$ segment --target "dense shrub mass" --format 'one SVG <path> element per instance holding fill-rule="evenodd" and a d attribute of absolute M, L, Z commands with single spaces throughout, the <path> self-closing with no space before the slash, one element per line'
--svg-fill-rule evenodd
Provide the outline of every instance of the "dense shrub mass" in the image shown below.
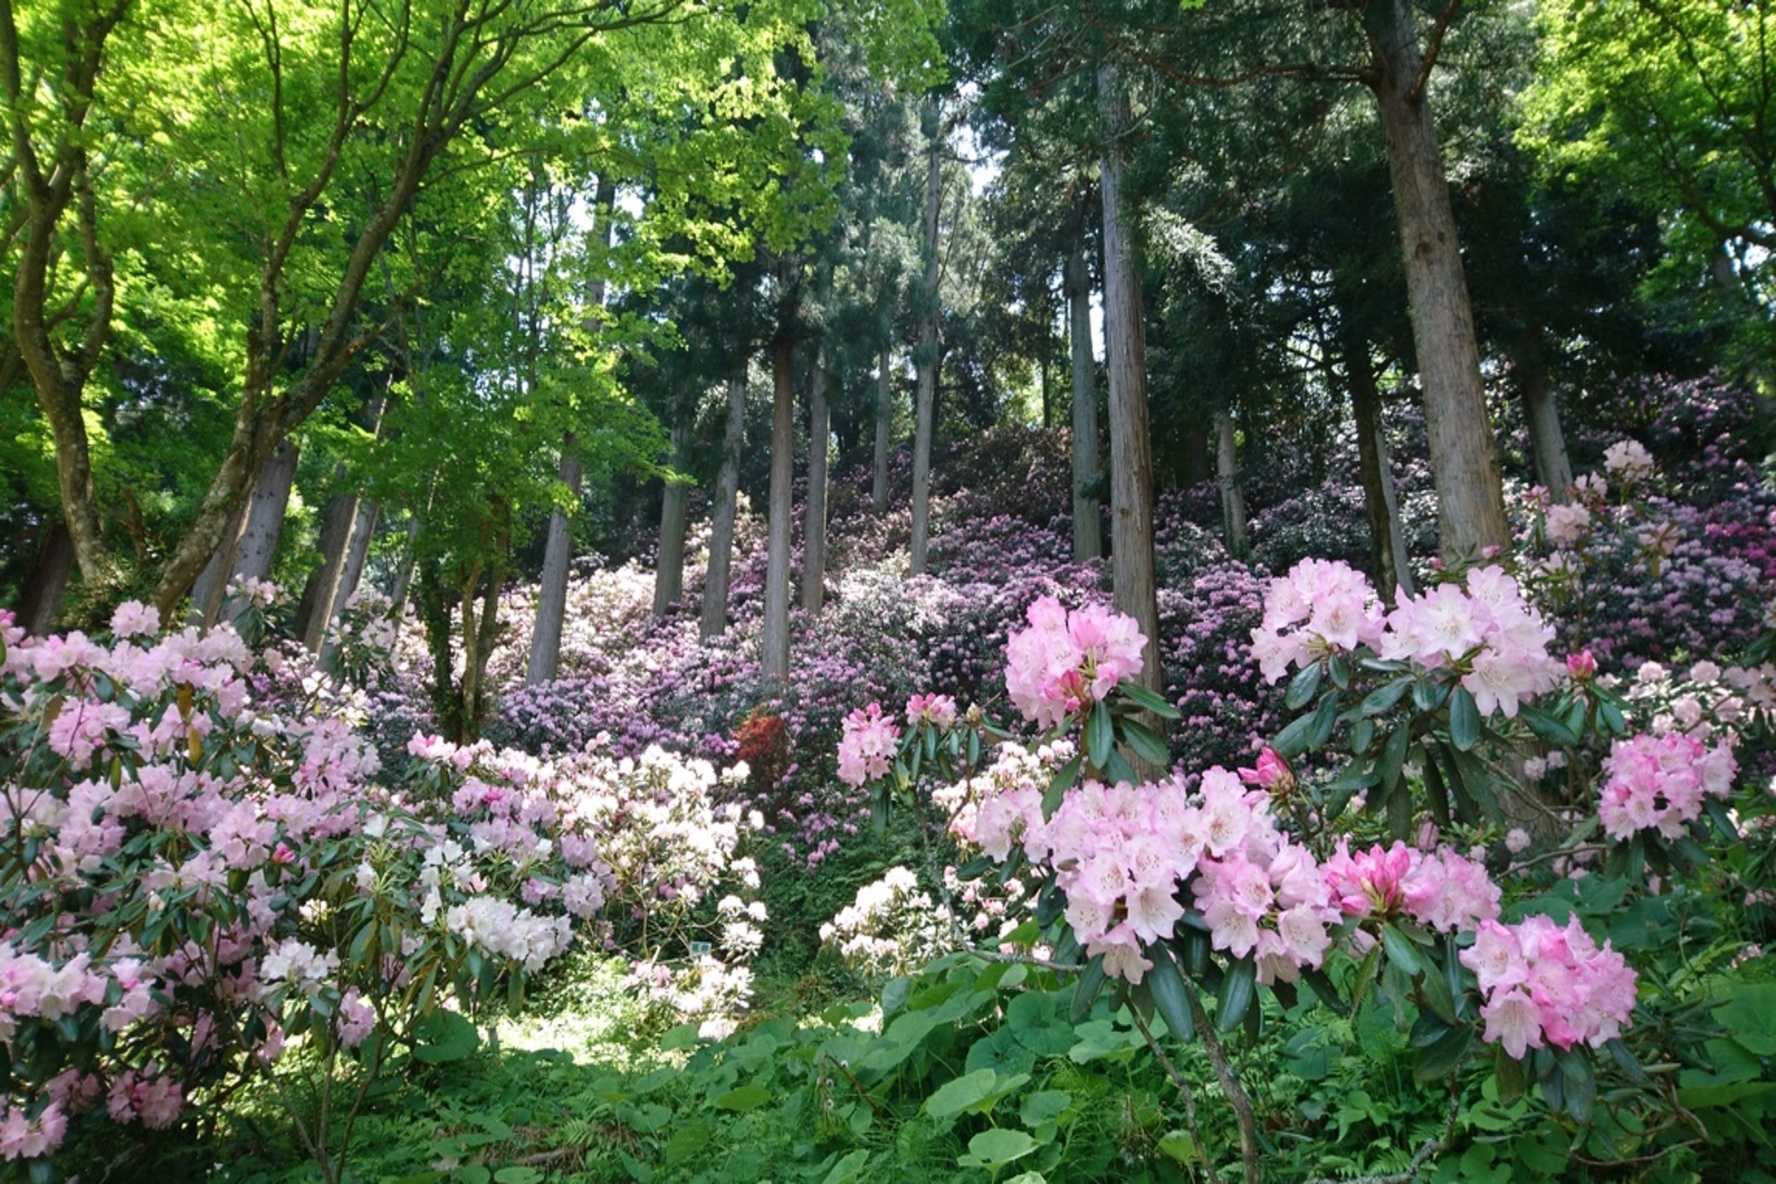
<path fill-rule="evenodd" d="M 1420 593 L 1375 590 L 1352 448 L 1251 475 L 1253 554 L 1228 553 L 1211 489 L 1166 494 L 1157 519 L 1162 695 L 1129 685 L 1145 660 L 1133 622 L 1108 610 L 1108 564 L 1072 561 L 1064 439 L 998 429 L 939 466 L 930 572 L 907 577 L 905 513 L 871 515 L 859 474 L 837 479 L 826 608 L 794 617 L 794 678 L 774 686 L 757 665 L 763 528 L 743 521 L 727 632 L 698 638 L 696 574 L 681 605 L 652 617 L 652 576 L 637 562 L 585 566 L 574 575 L 559 678 L 522 687 L 533 591 L 511 589 L 488 673 L 499 693 L 484 739 L 459 745 L 436 738 L 420 631 L 369 596 L 349 608 L 324 664 L 258 632 L 281 611 L 262 588 L 237 632 L 161 632 L 153 610 L 124 604 L 107 636 L 30 639 L 1 622 L 0 1043 L 7 1056 L 0 1164 L 104 1173 L 111 1147 L 252 1147 L 222 1178 L 285 1179 L 292 1158 L 342 1180 L 360 1117 L 392 1179 L 804 1179 L 1180 1179 L 1265 1166 L 1279 1178 L 1534 1179 L 1601 1171 L 1657 1181 L 1751 1175 L 1776 1114 L 1775 817 L 1769 781 L 1776 679 L 1767 657 L 1776 521 L 1743 391 L 1652 383 L 1623 400 L 1631 438 L 1573 429 L 1581 480 L 1558 492 L 1512 480 L 1517 552 L 1445 572 L 1432 555 L 1421 432 L 1400 416 L 1395 464 Z M 531 983 L 572 1000 L 577 976 L 630 1028 L 623 1054 L 598 1070 L 484 1048 L 478 1029 L 517 1012 Z M 271 1113 L 290 1136 L 246 1136 Z"/>

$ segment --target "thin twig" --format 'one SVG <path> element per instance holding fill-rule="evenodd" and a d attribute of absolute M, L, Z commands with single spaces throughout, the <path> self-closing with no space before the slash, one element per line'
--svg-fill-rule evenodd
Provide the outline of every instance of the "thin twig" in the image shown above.
<path fill-rule="evenodd" d="M 1211 1184 L 1221 1184 L 1216 1168 L 1210 1158 L 1198 1124 L 1193 1094 L 1188 1083 L 1151 1032 L 1138 1009 L 1130 1007 L 1134 1022 L 1150 1048 L 1178 1089 L 1184 1107 L 1187 1125 Z"/>

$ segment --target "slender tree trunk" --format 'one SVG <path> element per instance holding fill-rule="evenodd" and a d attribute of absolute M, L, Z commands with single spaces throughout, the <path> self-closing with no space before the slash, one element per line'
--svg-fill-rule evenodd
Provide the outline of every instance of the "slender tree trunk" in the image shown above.
<path fill-rule="evenodd" d="M 267 579 L 271 572 L 294 479 L 298 456 L 296 445 L 286 439 L 276 447 L 264 464 L 247 507 L 245 525 L 235 550 L 232 578 L 236 581 Z M 222 619 L 232 622 L 246 607 L 245 600 L 229 599 L 223 606 Z"/>
<path fill-rule="evenodd" d="M 352 539 L 340 579 L 331 616 L 336 618 L 341 610 L 350 602 L 360 584 L 370 545 L 374 538 L 380 511 L 378 503 L 371 501 L 361 501 L 356 519 Z"/>
<path fill-rule="evenodd" d="M 538 596 L 538 602 L 525 680 L 526 686 L 534 686 L 553 679 L 556 675 L 565 620 L 566 596 L 571 558 L 571 526 L 567 513 L 558 505 L 551 510 Z M 583 477 L 583 466 L 572 436 L 565 441 L 557 476 L 576 500 L 580 494 Z"/>
<path fill-rule="evenodd" d="M 875 415 L 875 429 L 871 503 L 873 512 L 879 515 L 885 512 L 887 505 L 887 473 L 891 439 L 893 410 L 891 377 L 889 367 L 889 350 L 883 346 L 880 357 Z"/>
<path fill-rule="evenodd" d="M 789 668 L 789 620 L 793 461 L 794 399 L 793 381 L 794 341 L 786 328 L 772 343 L 773 399 L 773 422 L 769 492 L 769 530 L 761 662 L 762 671 L 768 679 L 786 680 Z"/>
<path fill-rule="evenodd" d="M 654 618 L 664 617 L 672 604 L 682 599 L 684 558 L 687 518 L 688 485 L 677 480 L 664 483 L 655 587 L 652 610 Z M 683 464 L 689 431 L 682 421 L 673 425 L 670 431 L 671 463 L 675 468 Z"/>
<path fill-rule="evenodd" d="M 1370 85 L 1376 97 L 1384 130 L 1396 210 L 1439 509 L 1440 547 L 1446 559 L 1475 558 L 1490 548 L 1507 548 L 1511 541 L 1491 423 L 1486 408 L 1470 304 L 1445 174 L 1426 98 L 1420 83 L 1422 63 L 1407 0 L 1371 0 L 1360 10 L 1371 48 Z"/>
<path fill-rule="evenodd" d="M 247 504 L 243 502 L 226 528 L 222 539 L 192 587 L 187 623 L 202 628 L 208 628 L 218 619 L 226 590 L 233 568 L 236 550 L 246 519 Z"/>
<path fill-rule="evenodd" d="M 1141 684 L 1158 691 L 1162 686 L 1152 516 L 1152 466 L 1148 420 L 1145 347 L 1138 265 L 1124 220 L 1126 211 L 1122 208 L 1123 160 L 1119 138 L 1127 123 L 1127 112 L 1115 68 L 1106 64 L 1099 68 L 1097 79 L 1103 149 L 1101 161 L 1104 253 L 1104 316 L 1109 397 L 1111 459 L 1113 596 L 1117 610 L 1133 616 L 1147 640 Z"/>
<path fill-rule="evenodd" d="M 417 540 L 420 530 L 420 516 L 410 513 L 405 530 L 406 536 L 391 595 L 390 617 L 398 624 L 404 619 L 407 601 L 414 577 L 418 554 L 417 549 Z"/>
<path fill-rule="evenodd" d="M 1385 603 L 1391 601 L 1391 592 L 1397 587 L 1411 597 L 1414 591 L 1381 417 L 1380 398 L 1367 344 L 1358 334 L 1345 330 L 1341 350 L 1351 397 L 1359 454 L 1359 468 L 1369 526 L 1378 587 Z"/>
<path fill-rule="evenodd" d="M 1082 197 L 1075 208 L 1075 234 L 1064 268 L 1064 282 L 1068 304 L 1071 369 L 1073 554 L 1078 562 L 1102 557 L 1103 551 L 1098 490 L 1101 482 L 1096 397 L 1096 364 L 1093 354 L 1090 314 L 1090 277 L 1084 253 L 1085 202 Z"/>
<path fill-rule="evenodd" d="M 310 652 L 319 653 L 331 617 L 339 581 L 354 532 L 358 507 L 357 494 L 337 494 L 327 500 L 322 517 L 322 526 L 318 542 L 322 557 L 322 565 L 309 576 L 297 611 L 295 625 L 296 635 Z M 335 469 L 335 482 L 344 482 L 346 474 L 343 465 Z"/>
<path fill-rule="evenodd" d="M 827 373 L 816 361 L 810 383 L 810 417 L 807 490 L 804 522 L 802 580 L 802 607 L 811 614 L 819 614 L 823 604 L 826 549 L 828 466 L 828 446 L 830 434 L 829 406 L 826 395 Z"/>
<path fill-rule="evenodd" d="M 916 353 L 917 374 L 916 413 L 911 502 L 911 575 L 923 574 L 926 570 L 929 533 L 930 467 L 935 421 L 935 396 L 938 364 L 939 261 L 938 240 L 941 195 L 940 172 L 942 137 L 941 115 L 934 100 L 926 108 L 929 142 L 926 195 L 921 246 L 925 256 L 925 266 L 919 341 Z"/>
<path fill-rule="evenodd" d="M 571 563 L 572 536 L 567 511 L 556 505 L 551 511 L 545 546 L 545 556 L 525 680 L 528 687 L 553 679 L 558 671 L 560 646 L 565 622 L 567 580 Z M 577 503 L 581 491 L 584 471 L 574 436 L 570 431 L 563 441 L 557 476 Z M 594 216 L 604 220 L 604 241 L 608 250 L 614 227 L 610 214 L 615 198 L 615 180 L 606 174 L 599 177 L 594 197 Z M 589 285 L 587 296 L 588 310 L 602 309 L 606 293 L 606 282 L 601 272 Z M 587 317 L 586 326 L 589 330 L 599 327 L 595 317 Z"/>
<path fill-rule="evenodd" d="M 739 468 L 744 432 L 747 386 L 746 375 L 743 371 L 730 377 L 728 387 L 729 405 L 723 444 L 722 463 L 718 476 L 700 631 L 701 637 L 706 641 L 725 632 L 731 561 L 736 523 Z"/>
<path fill-rule="evenodd" d="M 1558 500 L 1565 500 L 1573 479 L 1555 396 L 1551 388 L 1540 328 L 1530 324 L 1514 343 L 1513 359 L 1539 482 Z"/>
<path fill-rule="evenodd" d="M 1229 551 L 1238 557 L 1247 554 L 1250 546 L 1246 509 L 1238 478 L 1238 461 L 1235 429 L 1231 412 L 1221 408 L 1214 416 L 1217 445 L 1217 480 L 1220 492 L 1224 524 L 1224 535 Z"/>
<path fill-rule="evenodd" d="M 75 557 L 71 536 L 64 521 L 49 522 L 40 548 L 38 562 L 23 589 L 17 621 L 32 637 L 45 637 L 51 632 L 63 597 L 73 572 Z"/>

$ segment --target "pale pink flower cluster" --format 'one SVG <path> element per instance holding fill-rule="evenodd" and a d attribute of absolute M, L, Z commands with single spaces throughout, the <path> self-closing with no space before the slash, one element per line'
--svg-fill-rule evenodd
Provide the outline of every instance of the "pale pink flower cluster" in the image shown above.
<path fill-rule="evenodd" d="M 1618 840 L 1627 840 L 1640 830 L 1656 829 L 1667 839 L 1679 838 L 1687 825 L 1701 814 L 1704 796 L 1726 797 L 1738 770 L 1731 745 L 1724 742 L 1710 749 L 1697 737 L 1674 731 L 1659 735 L 1644 734 L 1615 741 L 1603 767 L 1607 778 L 1600 794 L 1599 816 L 1606 833 Z"/>
<path fill-rule="evenodd" d="M 900 733 L 892 718 L 884 715 L 879 704 L 871 703 L 867 707 L 854 710 L 846 716 L 838 749 L 838 777 L 847 784 L 859 786 L 886 775 L 899 743 Z"/>
<path fill-rule="evenodd" d="M 1305 559 L 1269 586 L 1262 625 L 1252 630 L 1252 654 L 1267 682 L 1279 681 L 1291 665 L 1301 667 L 1366 644 L 1385 658 L 1410 661 L 1430 670 L 1456 666 L 1484 716 L 1499 712 L 1515 718 L 1521 701 L 1551 690 L 1558 682 L 1562 668 L 1546 651 L 1554 631 L 1525 601 L 1518 583 L 1497 565 L 1469 570 L 1463 585 L 1441 584 L 1412 599 L 1398 592 L 1394 611 L 1384 614 L 1365 576 L 1341 562 Z"/>
<path fill-rule="evenodd" d="M 1026 718 L 1047 729 L 1103 700 L 1120 681 L 1138 676 L 1143 671 L 1145 638 L 1133 618 L 1100 605 L 1089 605 L 1069 613 L 1054 597 L 1042 596 L 1027 609 L 1028 628 L 1011 635 L 1008 641 L 1006 681 L 1010 700 Z"/>
<path fill-rule="evenodd" d="M 941 731 L 946 731 L 954 725 L 958 717 L 957 704 L 952 696 L 934 693 L 927 693 L 910 696 L 906 710 L 907 723 L 911 727 L 917 727 L 923 724 L 930 724 Z"/>
<path fill-rule="evenodd" d="M 1041 805 L 1044 785 L 1075 752 L 1071 743 L 1060 740 L 1033 753 L 1018 743 L 1001 744 L 995 749 L 993 761 L 980 773 L 966 781 L 934 791 L 934 801 L 952 811 L 950 830 L 963 840 L 980 846 L 991 858 L 1003 862 L 1014 844 L 1021 843 L 1025 834 L 1044 825 Z"/>
<path fill-rule="evenodd" d="M 1398 594 L 1395 609 L 1387 618 L 1387 630 L 1378 648 L 1383 658 L 1408 660 L 1432 670 L 1465 662 L 1461 684 L 1473 696 L 1482 716 L 1499 712 L 1514 719 L 1522 701 L 1550 691 L 1559 683 L 1564 667 L 1547 652 L 1555 631 L 1525 602 L 1518 582 L 1496 565 L 1468 570 L 1463 586 L 1444 583 L 1410 600 Z"/>
<path fill-rule="evenodd" d="M 1649 477 L 1654 469 L 1654 461 L 1651 455 L 1639 442 L 1632 439 L 1624 439 L 1612 445 L 1605 451 L 1603 460 L 1605 469 L 1610 475 L 1625 483 Z"/>
<path fill-rule="evenodd" d="M 113 635 L 121 640 L 139 636 L 154 636 L 160 629 L 160 617 L 157 609 L 132 600 L 122 604 L 114 611 L 110 624 Z"/>
<path fill-rule="evenodd" d="M 1608 942 L 1600 949 L 1574 916 L 1563 928 L 1546 916 L 1534 915 L 1509 927 L 1491 919 L 1480 922 L 1474 946 L 1460 953 L 1460 962 L 1475 972 L 1485 1001 L 1480 1012 L 1486 1023 L 1482 1039 L 1501 1044 L 1511 1057 L 1521 1059 L 1528 1049 L 1551 1045 L 1566 1049 L 1581 1041 L 1595 1048 L 1618 1036 L 1634 1007 L 1637 976 Z"/>
<path fill-rule="evenodd" d="M 1389 849 L 1374 845 L 1367 851 L 1350 854 L 1347 838 L 1340 838 L 1335 854 L 1322 866 L 1325 879 L 1338 908 L 1347 916 L 1383 919 L 1402 914 L 1420 924 L 1446 932 L 1471 929 L 1484 920 L 1497 918 L 1502 893 L 1481 865 L 1444 846 L 1427 853 L 1396 840 Z"/>
<path fill-rule="evenodd" d="M 51 1102 L 33 1118 L 21 1107 L 7 1105 L 0 1121 L 0 1160 L 35 1159 L 47 1156 L 59 1148 L 66 1134 L 67 1118 L 59 1102 Z"/>
<path fill-rule="evenodd" d="M 149 1129 L 163 1129 L 172 1125 L 177 1118 L 183 1103 L 182 1090 L 178 1082 L 170 1077 L 154 1073 L 140 1074 L 132 1070 L 119 1075 L 112 1083 L 107 1098 L 107 1110 L 113 1120 L 119 1122 L 138 1120 Z"/>
<path fill-rule="evenodd" d="M 1589 531 L 1591 524 L 1591 512 L 1581 503 L 1559 503 L 1549 506 L 1545 515 L 1545 535 L 1548 542 L 1555 547 L 1569 547 L 1581 541 Z"/>
<path fill-rule="evenodd" d="M 1141 953 L 1141 944 L 1169 937 L 1185 910 L 1177 891 L 1194 876 L 1193 899 L 1210 928 L 1213 945 L 1238 957 L 1256 955 L 1262 981 L 1293 980 L 1302 968 L 1320 966 L 1339 917 L 1312 854 L 1277 830 L 1265 792 L 1245 789 L 1236 775 L 1218 767 L 1208 771 L 1194 800 L 1177 778 L 1135 787 L 1125 783 L 1110 788 L 1092 781 L 1069 793 L 1046 826 L 1026 824 L 1023 845 L 1033 860 L 1047 860 L 1068 897 L 1067 919 L 1091 955 L 1104 954 L 1106 972 L 1138 984 L 1151 964 Z"/>
<path fill-rule="evenodd" d="M 1296 564 L 1286 576 L 1272 580 L 1266 593 L 1262 623 L 1252 631 L 1252 653 L 1267 683 L 1281 679 L 1290 665 L 1305 667 L 1329 655 L 1354 650 L 1360 645 L 1377 646 L 1384 626 L 1383 610 L 1367 578 L 1344 563 L 1307 558 Z"/>

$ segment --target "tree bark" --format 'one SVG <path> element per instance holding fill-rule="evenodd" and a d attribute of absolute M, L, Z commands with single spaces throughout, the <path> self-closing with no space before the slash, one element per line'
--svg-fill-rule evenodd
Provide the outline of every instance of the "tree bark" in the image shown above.
<path fill-rule="evenodd" d="M 1237 556 L 1244 556 L 1250 548 L 1246 509 L 1238 478 L 1237 442 L 1232 414 L 1228 409 L 1220 409 L 1214 415 L 1217 449 L 1217 480 L 1221 498 L 1225 539 L 1230 552 Z"/>
<path fill-rule="evenodd" d="M 246 516 L 246 506 L 243 502 L 225 530 L 222 541 L 214 552 L 192 587 L 186 623 L 201 628 L 207 628 L 217 620 L 234 562 L 235 552 Z"/>
<path fill-rule="evenodd" d="M 891 439 L 893 410 L 891 377 L 889 367 L 889 350 L 884 346 L 880 354 L 876 403 L 871 503 L 873 512 L 879 515 L 885 512 L 887 505 L 887 473 Z"/>
<path fill-rule="evenodd" d="M 1385 602 L 1391 602 L 1391 592 L 1397 588 L 1412 596 L 1414 590 L 1381 417 L 1380 397 L 1366 341 L 1348 329 L 1343 332 L 1341 350 L 1351 397 L 1359 454 L 1359 468 L 1371 538 L 1372 557 L 1377 575 L 1377 586 Z"/>
<path fill-rule="evenodd" d="M 828 375 L 816 360 L 810 382 L 808 474 L 803 536 L 802 607 L 811 614 L 818 614 L 823 606 L 826 544 L 828 470 L 828 448 L 830 433 L 829 407 L 826 395 Z"/>
<path fill-rule="evenodd" d="M 739 467 L 744 433 L 747 380 L 744 371 L 730 377 L 728 387 L 728 414 L 723 443 L 722 463 L 718 476 L 700 631 L 700 635 L 705 641 L 720 635 L 726 630 L 726 613 L 737 510 Z"/>
<path fill-rule="evenodd" d="M 929 536 L 930 467 L 934 433 L 935 397 L 938 363 L 939 261 L 938 240 L 941 195 L 940 172 L 942 137 L 941 115 L 934 100 L 926 108 L 929 142 L 926 193 L 921 245 L 925 263 L 919 340 L 916 352 L 917 377 L 916 414 L 911 501 L 911 538 L 910 573 L 916 576 L 926 571 Z"/>
<path fill-rule="evenodd" d="M 1555 396 L 1551 388 L 1540 328 L 1529 324 L 1514 343 L 1513 360 L 1539 482 L 1558 500 L 1566 501 L 1573 477 Z"/>
<path fill-rule="evenodd" d="M 769 492 L 768 548 L 761 660 L 762 673 L 769 679 L 782 680 L 787 678 L 789 666 L 789 621 L 794 412 L 793 368 L 794 360 L 794 341 L 786 328 L 772 343 L 773 398 L 773 422 Z"/>
<path fill-rule="evenodd" d="M 1097 81 L 1103 147 L 1101 160 L 1104 255 L 1104 312 L 1111 454 L 1113 597 L 1116 609 L 1133 617 L 1147 639 L 1141 683 L 1154 691 L 1162 687 L 1152 517 L 1152 466 L 1148 418 L 1145 347 L 1138 265 L 1122 209 L 1123 161 L 1119 139 L 1127 123 L 1127 109 L 1114 66 L 1099 66 Z"/>
<path fill-rule="evenodd" d="M 359 506 L 350 546 L 347 552 L 345 565 L 340 577 L 331 617 L 336 618 L 340 612 L 351 600 L 360 584 L 370 545 L 373 540 L 381 508 L 375 501 L 361 501 Z"/>
<path fill-rule="evenodd" d="M 538 596 L 538 602 L 524 684 L 531 687 L 556 677 L 565 618 L 566 594 L 571 558 L 571 526 L 567 513 L 557 505 L 551 510 Z M 564 444 L 557 477 L 576 500 L 579 496 L 583 478 L 583 466 L 574 441 L 571 436 Z"/>
<path fill-rule="evenodd" d="M 655 587 L 651 614 L 656 618 L 664 618 L 672 604 L 682 598 L 685 541 L 686 537 L 688 486 L 680 481 L 665 481 L 663 492 Z M 684 453 L 687 445 L 688 429 L 682 420 L 670 428 L 671 464 L 676 468 L 684 463 Z"/>
<path fill-rule="evenodd" d="M 1377 100 L 1385 135 L 1438 502 L 1441 551 L 1448 560 L 1472 559 L 1511 545 L 1495 444 L 1486 407 L 1470 304 L 1444 169 L 1421 79 L 1423 65 L 1407 0 L 1368 0 L 1361 13 L 1372 54 L 1367 80 Z"/>
<path fill-rule="evenodd" d="M 296 635 L 310 652 L 319 653 L 332 614 L 340 578 L 353 537 L 358 508 L 358 496 L 354 493 L 333 495 L 324 508 L 318 545 L 322 555 L 322 565 L 309 576 L 295 619 Z M 345 481 L 344 466 L 338 466 L 335 472 L 336 483 Z"/>
<path fill-rule="evenodd" d="M 17 622 L 32 637 L 45 637 L 52 631 L 62 599 L 73 572 L 75 557 L 72 539 L 65 522 L 60 520 L 47 523 L 36 566 L 23 588 Z"/>
<path fill-rule="evenodd" d="M 1082 197 L 1075 207 L 1075 235 L 1065 262 L 1063 278 L 1069 311 L 1072 405 L 1072 506 L 1074 559 L 1081 562 L 1101 557 L 1103 552 L 1098 490 L 1101 481 L 1096 400 L 1096 365 L 1093 353 L 1090 315 L 1090 277 L 1084 250 L 1085 201 Z"/>
<path fill-rule="evenodd" d="M 248 503 L 245 524 L 236 548 L 232 574 L 233 581 L 266 580 L 271 572 L 294 479 L 298 455 L 297 447 L 287 439 L 278 445 L 265 462 Z M 231 598 L 223 606 L 222 619 L 232 622 L 246 607 L 245 599 Z"/>

